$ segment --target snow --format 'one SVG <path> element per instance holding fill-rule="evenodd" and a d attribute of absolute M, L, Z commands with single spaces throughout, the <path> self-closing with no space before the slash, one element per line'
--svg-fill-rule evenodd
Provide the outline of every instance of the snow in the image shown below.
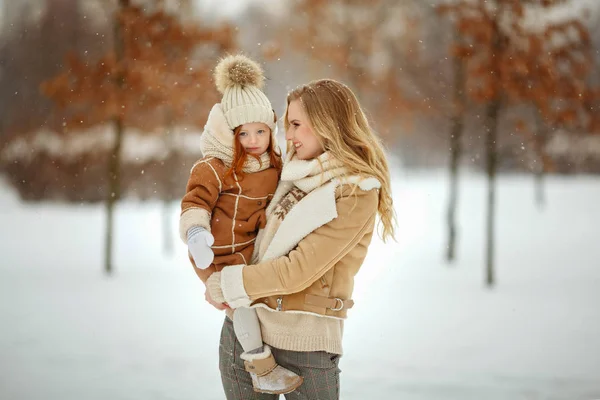
<path fill-rule="evenodd" d="M 444 217 L 447 181 L 445 172 L 404 173 L 395 178 L 395 198 L 400 221 L 398 243 L 374 242 L 355 286 L 355 306 L 345 327 L 345 353 L 341 360 L 342 399 L 384 398 L 417 400 L 600 399 L 600 247 L 598 241 L 600 178 L 548 178 L 546 209 L 535 208 L 532 177 L 503 175 L 499 180 L 498 216 L 497 285 L 492 291 L 483 287 L 485 179 L 471 173 L 462 180 L 459 213 L 460 224 L 457 262 L 449 267 L 444 261 Z M 174 257 L 162 252 L 161 204 L 122 202 L 117 211 L 115 276 L 108 278 L 102 274 L 103 210 L 100 206 L 31 205 L 19 203 L 15 194 L 2 185 L 0 192 L 0 399 L 223 399 L 217 362 L 219 333 L 223 315 L 204 302 L 203 289 L 187 261 L 184 246 L 177 241 Z M 178 204 L 172 203 L 172 235 L 176 235 Z"/>

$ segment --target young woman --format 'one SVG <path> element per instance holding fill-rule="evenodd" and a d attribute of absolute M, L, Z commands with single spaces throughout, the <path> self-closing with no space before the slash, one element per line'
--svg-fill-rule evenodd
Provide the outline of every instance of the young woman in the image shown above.
<path fill-rule="evenodd" d="M 208 301 L 226 303 L 234 309 L 251 306 L 256 309 L 264 341 L 270 346 L 279 364 L 304 378 L 304 384 L 288 395 L 286 399 L 339 399 L 339 374 L 338 363 L 342 350 L 343 321 L 354 304 L 352 297 L 354 279 L 364 260 L 375 229 L 376 215 L 380 218 L 380 235 L 384 240 L 394 236 L 395 216 L 392 201 L 388 166 L 380 141 L 372 130 L 353 92 L 345 85 L 333 80 L 319 80 L 297 88 L 288 95 L 285 122 L 288 151 L 277 190 L 267 210 L 267 224 L 259 233 L 251 264 L 229 266 L 211 276 L 207 281 Z M 226 317 L 221 337 L 220 356 L 221 373 L 227 399 L 275 399 L 276 395 L 253 396 L 251 378 L 245 371 L 262 371 L 263 366 L 242 363 L 239 357 L 240 345 L 233 334 L 232 321 Z"/>

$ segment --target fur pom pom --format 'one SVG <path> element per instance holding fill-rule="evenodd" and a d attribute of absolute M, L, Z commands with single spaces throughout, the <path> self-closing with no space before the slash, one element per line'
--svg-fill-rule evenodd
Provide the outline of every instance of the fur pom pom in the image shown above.
<path fill-rule="evenodd" d="M 246 56 L 240 55 L 230 55 L 221 60 L 216 66 L 214 76 L 216 86 L 220 93 L 224 94 L 225 90 L 230 87 L 235 85 L 246 86 L 255 86 L 261 89 L 264 83 L 264 78 L 263 71 L 260 65 Z"/>

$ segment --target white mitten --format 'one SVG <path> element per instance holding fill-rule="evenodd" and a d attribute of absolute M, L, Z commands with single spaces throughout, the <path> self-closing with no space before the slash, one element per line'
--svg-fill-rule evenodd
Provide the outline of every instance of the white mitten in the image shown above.
<path fill-rule="evenodd" d="M 210 266 L 214 259 L 214 254 L 210 246 L 214 244 L 214 236 L 204 228 L 198 226 L 194 226 L 187 231 L 188 242 L 188 250 L 191 255 L 197 268 L 204 269 Z"/>

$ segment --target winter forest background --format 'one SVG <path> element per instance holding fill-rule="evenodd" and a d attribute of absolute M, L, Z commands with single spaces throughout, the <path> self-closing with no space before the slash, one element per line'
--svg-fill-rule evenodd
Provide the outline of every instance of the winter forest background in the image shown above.
<path fill-rule="evenodd" d="M 266 91 L 280 117 L 284 114 L 286 93 L 297 85 L 326 76 L 343 81 L 355 91 L 387 148 L 392 168 L 394 198 L 399 221 L 397 242 L 385 243 L 375 239 L 356 283 L 356 304 L 345 327 L 341 399 L 600 399 L 600 208 L 600 3 L 593 0 L 335 0 L 243 1 L 187 0 L 0 0 L 0 399 L 223 399 L 217 364 L 218 338 L 223 315 L 204 302 L 204 290 L 187 261 L 186 249 L 177 236 L 179 205 L 191 164 L 200 157 L 198 142 L 209 108 L 220 99 L 212 81 L 212 69 L 220 56 L 240 50 L 261 61 L 267 74 Z"/>

